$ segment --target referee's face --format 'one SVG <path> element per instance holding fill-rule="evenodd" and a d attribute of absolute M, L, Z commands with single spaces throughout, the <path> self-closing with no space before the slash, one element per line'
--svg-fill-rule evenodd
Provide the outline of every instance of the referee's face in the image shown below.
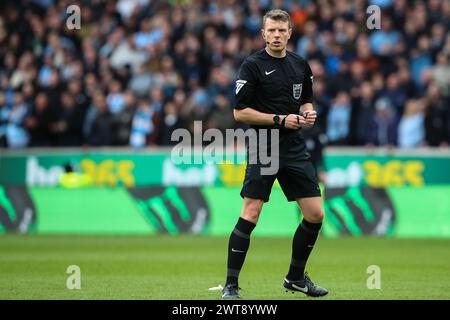
<path fill-rule="evenodd" d="M 293 30 L 289 26 L 289 22 L 280 21 L 276 21 L 268 18 L 265 23 L 264 27 L 261 31 L 266 44 L 267 49 L 271 52 L 277 55 L 284 54 L 286 49 L 287 43 L 291 36 Z"/>

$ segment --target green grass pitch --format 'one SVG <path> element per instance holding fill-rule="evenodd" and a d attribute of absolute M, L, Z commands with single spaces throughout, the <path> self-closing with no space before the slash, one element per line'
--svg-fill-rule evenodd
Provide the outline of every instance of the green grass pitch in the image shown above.
<path fill-rule="evenodd" d="M 67 236 L 3 235 L 0 239 L 0 299 L 184 299 L 220 299 L 220 291 L 209 291 L 208 288 L 223 285 L 226 269 L 227 237 L 181 236 L 152 236 L 148 237 L 102 236 L 71 237 Z M 307 268 L 312 279 L 317 283 L 329 289 L 329 295 L 319 299 L 450 299 L 450 240 L 366 238 L 345 238 L 329 239 L 321 237 L 317 242 Z M 300 293 L 294 295 L 283 290 L 282 280 L 287 271 L 290 258 L 291 238 L 267 238 L 254 236 L 240 279 L 241 293 L 244 299 L 311 299 Z M 69 265 L 78 265 L 81 270 L 81 290 L 70 290 L 65 287 L 68 276 L 66 272 Z M 371 264 L 381 267 L 381 289 L 367 289 L 368 276 L 367 269 Z"/>

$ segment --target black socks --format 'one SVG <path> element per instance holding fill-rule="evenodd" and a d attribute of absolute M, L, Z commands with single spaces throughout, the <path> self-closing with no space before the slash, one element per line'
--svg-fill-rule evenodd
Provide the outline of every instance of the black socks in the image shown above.
<path fill-rule="evenodd" d="M 256 225 L 253 223 L 240 217 L 237 223 L 229 238 L 228 254 L 227 273 L 226 285 L 231 284 L 238 284 L 238 279 L 239 273 L 243 265 L 246 255 L 248 249 L 250 244 L 250 235 Z"/>
<path fill-rule="evenodd" d="M 298 227 L 296 231 L 293 239 L 292 248 L 292 258 L 291 263 L 287 277 L 287 279 L 294 281 L 302 279 L 304 274 L 305 266 L 309 256 L 312 250 L 319 233 L 322 223 L 313 223 L 306 221 L 304 218 L 301 223 Z"/>
<path fill-rule="evenodd" d="M 298 227 L 295 233 L 292 244 L 292 256 L 291 263 L 287 277 L 290 280 L 295 281 L 303 278 L 306 263 L 318 236 L 322 223 L 312 223 L 303 219 L 301 223 Z M 227 272 L 226 285 L 231 284 L 238 285 L 238 280 L 239 274 L 245 260 L 246 254 L 250 244 L 250 236 L 256 225 L 240 217 L 237 223 L 229 238 Z"/>

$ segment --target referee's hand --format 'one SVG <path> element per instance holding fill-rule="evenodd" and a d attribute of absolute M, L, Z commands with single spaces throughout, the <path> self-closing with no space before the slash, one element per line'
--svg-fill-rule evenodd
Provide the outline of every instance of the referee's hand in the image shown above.
<path fill-rule="evenodd" d="M 316 111 L 312 111 L 314 110 L 310 111 L 307 111 L 303 112 L 303 116 L 306 122 L 306 125 L 309 126 L 313 125 L 314 124 L 317 117 L 317 115 Z"/>
<path fill-rule="evenodd" d="M 299 129 L 306 126 L 313 125 L 316 117 L 315 111 L 309 111 L 306 117 L 296 114 L 291 114 L 287 115 L 284 121 L 284 127 L 290 129 Z M 309 113 L 314 113 L 310 115 Z"/>

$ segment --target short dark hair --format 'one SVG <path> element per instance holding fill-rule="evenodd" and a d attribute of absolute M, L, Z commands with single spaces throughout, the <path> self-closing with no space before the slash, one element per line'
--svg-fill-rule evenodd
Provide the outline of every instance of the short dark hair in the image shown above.
<path fill-rule="evenodd" d="M 290 16 L 286 11 L 279 9 L 273 9 L 275 10 L 271 10 L 266 13 L 263 18 L 262 29 L 263 27 L 264 29 L 266 20 L 269 18 L 273 20 L 278 21 L 288 22 L 288 27 L 291 28 L 292 28 L 292 24 Z"/>

